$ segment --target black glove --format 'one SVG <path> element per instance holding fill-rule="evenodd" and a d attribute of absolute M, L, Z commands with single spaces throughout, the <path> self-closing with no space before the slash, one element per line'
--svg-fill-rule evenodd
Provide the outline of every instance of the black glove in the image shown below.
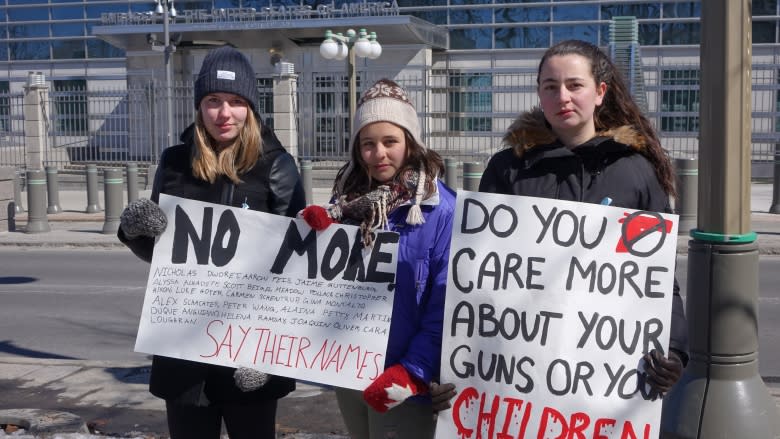
<path fill-rule="evenodd" d="M 647 375 L 647 383 L 651 386 L 653 393 L 652 397 L 661 397 L 670 390 L 681 377 L 683 370 L 683 363 L 678 353 L 670 349 L 668 357 L 664 357 L 660 351 L 654 349 L 643 356 L 645 363 L 645 371 Z"/>
<path fill-rule="evenodd" d="M 126 238 L 133 240 L 141 236 L 154 237 L 158 236 L 164 232 L 167 226 L 167 219 L 164 213 L 157 204 L 146 198 L 141 198 L 129 203 L 120 216 L 120 227 Z"/>
<path fill-rule="evenodd" d="M 450 400 L 456 395 L 455 385 L 451 383 L 440 384 L 432 381 L 429 386 L 432 403 L 432 408 L 434 413 L 451 408 Z"/>
<path fill-rule="evenodd" d="M 264 386 L 269 381 L 269 375 L 251 368 L 243 367 L 238 367 L 234 373 L 234 380 L 237 387 L 244 392 L 254 391 Z"/>

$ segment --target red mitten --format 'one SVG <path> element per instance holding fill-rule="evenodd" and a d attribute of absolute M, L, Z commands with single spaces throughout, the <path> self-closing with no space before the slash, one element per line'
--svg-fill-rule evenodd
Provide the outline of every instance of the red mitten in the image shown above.
<path fill-rule="evenodd" d="M 427 387 L 417 379 L 411 376 L 402 365 L 398 364 L 387 369 L 379 376 L 363 392 L 363 398 L 373 409 L 380 413 L 384 413 L 388 410 L 400 404 L 405 400 L 410 397 L 427 391 Z"/>
<path fill-rule="evenodd" d="M 331 224 L 335 222 L 328 214 L 326 210 L 322 207 L 317 205 L 309 205 L 301 211 L 301 216 L 312 229 L 319 231 L 326 229 Z"/>

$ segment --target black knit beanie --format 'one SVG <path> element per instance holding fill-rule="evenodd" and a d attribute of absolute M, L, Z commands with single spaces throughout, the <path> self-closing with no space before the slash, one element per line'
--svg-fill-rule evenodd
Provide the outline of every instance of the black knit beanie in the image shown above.
<path fill-rule="evenodd" d="M 200 102 L 207 94 L 220 92 L 236 94 L 246 99 L 253 111 L 257 114 L 257 105 L 258 95 L 257 91 L 255 73 L 248 59 L 237 50 L 229 46 L 223 46 L 209 52 L 204 60 L 194 86 L 194 101 L 195 109 L 199 108 Z"/>

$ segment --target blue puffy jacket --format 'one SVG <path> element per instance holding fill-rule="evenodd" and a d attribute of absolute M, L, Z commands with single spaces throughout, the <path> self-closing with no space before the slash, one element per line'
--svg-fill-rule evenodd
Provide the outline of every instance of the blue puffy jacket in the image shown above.
<path fill-rule="evenodd" d="M 443 317 L 450 245 L 455 207 L 455 192 L 439 181 L 438 194 L 422 202 L 421 206 L 425 223 L 415 226 L 407 225 L 405 221 L 410 205 L 405 203 L 388 214 L 388 229 L 400 234 L 396 283 L 385 368 L 399 363 L 412 375 L 427 384 L 439 375 L 442 340 Z"/>

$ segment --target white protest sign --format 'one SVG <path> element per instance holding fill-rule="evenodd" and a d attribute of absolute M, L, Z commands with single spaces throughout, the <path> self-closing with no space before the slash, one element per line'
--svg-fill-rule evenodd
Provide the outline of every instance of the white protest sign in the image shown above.
<path fill-rule="evenodd" d="M 161 194 L 159 203 L 168 218 L 168 227 L 156 243 L 135 347 L 135 351 L 233 367 L 248 366 L 273 374 L 361 390 L 368 386 L 383 370 L 391 316 L 397 254 L 398 235 L 391 232 L 378 232 L 373 248 L 362 249 L 359 228 L 352 226 L 333 225 L 321 232 L 315 232 L 302 220 L 179 198 Z"/>
<path fill-rule="evenodd" d="M 650 401 L 641 363 L 642 354 L 657 347 L 667 352 L 676 252 L 677 216 L 597 205 L 546 199 L 459 191 L 452 238 L 444 324 L 441 381 L 455 383 L 458 392 L 451 409 L 439 414 L 436 439 L 575 438 L 656 438 L 659 434 L 661 400 Z"/>

